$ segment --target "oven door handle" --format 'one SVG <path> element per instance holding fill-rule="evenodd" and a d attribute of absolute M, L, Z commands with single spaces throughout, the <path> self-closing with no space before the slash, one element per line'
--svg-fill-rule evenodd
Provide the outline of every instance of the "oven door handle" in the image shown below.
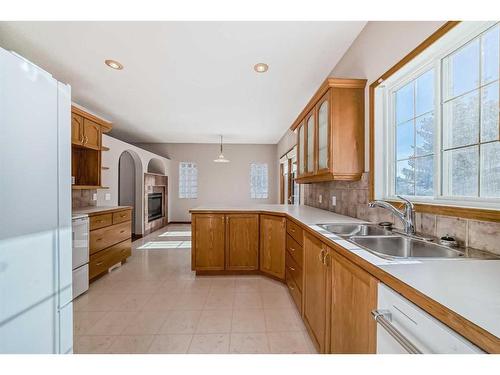
<path fill-rule="evenodd" d="M 423 354 L 421 350 L 420 350 L 406 337 L 391 323 L 392 319 L 391 313 L 387 310 L 373 310 L 372 315 L 376 322 L 392 337 L 410 354 Z"/>

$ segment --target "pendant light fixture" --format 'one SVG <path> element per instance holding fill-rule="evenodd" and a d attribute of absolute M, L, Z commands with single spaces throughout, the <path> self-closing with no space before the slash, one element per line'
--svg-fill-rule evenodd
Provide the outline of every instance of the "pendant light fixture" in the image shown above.
<path fill-rule="evenodd" d="M 212 161 L 219 163 L 227 163 L 231 161 L 227 159 L 226 159 L 223 154 L 223 137 L 224 136 L 220 135 L 220 154 L 217 159 L 215 159 Z"/>

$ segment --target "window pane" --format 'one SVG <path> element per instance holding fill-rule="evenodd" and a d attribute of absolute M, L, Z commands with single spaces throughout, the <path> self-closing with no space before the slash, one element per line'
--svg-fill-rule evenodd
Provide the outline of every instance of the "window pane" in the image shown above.
<path fill-rule="evenodd" d="M 475 40 L 466 45 L 456 52 L 449 56 L 449 60 L 450 78 L 448 86 L 448 97 L 454 97 L 479 87 L 479 39 L 475 39 Z"/>
<path fill-rule="evenodd" d="M 478 142 L 479 110 L 479 90 L 452 100 L 446 103 L 444 107 L 443 138 L 443 144 L 444 148 L 450 148 L 473 144 Z"/>
<path fill-rule="evenodd" d="M 250 195 L 252 199 L 268 199 L 268 167 L 266 163 L 250 163 Z"/>
<path fill-rule="evenodd" d="M 411 161 L 407 160 L 397 162 L 396 189 L 396 194 L 401 195 L 414 195 L 414 160 Z"/>
<path fill-rule="evenodd" d="M 473 146 L 444 152 L 443 165 L 443 176 L 446 195 L 457 196 L 468 196 L 473 197 L 478 196 L 478 146 Z"/>
<path fill-rule="evenodd" d="M 497 25 L 489 31 L 482 36 L 482 84 L 484 84 L 499 79 L 499 67 L 500 63 L 499 56 L 499 47 L 500 43 L 499 32 L 499 26 Z"/>
<path fill-rule="evenodd" d="M 396 155 L 398 160 L 406 159 L 414 155 L 414 132 L 413 119 L 407 122 L 397 126 L 397 134 Z"/>
<path fill-rule="evenodd" d="M 490 198 L 500 198 L 500 142 L 492 142 L 481 146 L 481 197 Z"/>
<path fill-rule="evenodd" d="M 482 90 L 481 99 L 481 142 L 485 142 L 499 139 L 499 85 L 497 80 L 497 82 L 484 87 Z"/>
<path fill-rule="evenodd" d="M 433 110 L 434 106 L 434 71 L 430 70 L 424 74 L 419 77 L 416 81 L 416 111 L 415 116 L 419 116 L 423 114 Z"/>
<path fill-rule="evenodd" d="M 435 157 L 431 156 L 414 159 L 415 165 L 415 195 L 420 196 L 432 196 L 434 193 L 433 184 L 434 178 L 434 158 Z"/>
<path fill-rule="evenodd" d="M 433 112 L 432 112 L 425 115 L 421 116 L 416 119 L 416 148 L 415 150 L 416 156 L 420 156 L 432 154 L 434 153 L 434 116 Z"/>
<path fill-rule="evenodd" d="M 414 82 L 411 82 L 397 91 L 396 94 L 396 123 L 399 124 L 403 122 L 407 121 L 414 117 Z"/>

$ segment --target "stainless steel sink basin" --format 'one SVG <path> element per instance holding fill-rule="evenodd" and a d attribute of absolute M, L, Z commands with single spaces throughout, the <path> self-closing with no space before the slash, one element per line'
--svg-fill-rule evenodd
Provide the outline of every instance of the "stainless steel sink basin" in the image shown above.
<path fill-rule="evenodd" d="M 465 253 L 457 250 L 432 243 L 422 241 L 411 238 L 399 236 L 378 236 L 371 237 L 353 236 L 348 239 L 352 242 L 365 248 L 379 256 L 393 258 L 460 258 L 465 257 Z"/>
<path fill-rule="evenodd" d="M 358 236 L 376 236 L 391 235 L 391 232 L 377 225 L 363 224 L 319 224 L 319 226 L 328 231 L 334 234 L 345 237 Z"/>

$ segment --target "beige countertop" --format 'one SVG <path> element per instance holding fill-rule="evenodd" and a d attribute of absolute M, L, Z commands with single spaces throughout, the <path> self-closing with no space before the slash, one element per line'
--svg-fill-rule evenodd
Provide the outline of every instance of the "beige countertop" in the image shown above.
<path fill-rule="evenodd" d="M 191 212 L 217 211 L 254 211 L 274 213 L 284 213 L 309 227 L 313 231 L 342 247 L 392 276 L 495 336 L 500 339 L 500 260 L 453 259 L 449 260 L 441 259 L 420 260 L 422 259 L 392 260 L 383 259 L 364 249 L 352 243 L 321 228 L 316 224 L 331 223 L 363 222 L 361 220 L 306 206 L 270 205 L 255 205 L 253 206 L 205 206 L 192 209 Z"/>
<path fill-rule="evenodd" d="M 82 215 L 89 215 L 110 211 L 116 211 L 124 209 L 131 209 L 134 207 L 128 206 L 88 206 L 90 207 L 76 208 L 72 209 L 72 212 L 73 216 L 77 215 L 81 216 Z"/>
<path fill-rule="evenodd" d="M 242 206 L 214 205 L 201 206 L 190 210 L 190 212 L 219 211 L 223 212 L 234 211 L 254 211 L 286 214 L 306 225 L 326 223 L 362 223 L 363 221 L 358 219 L 324 210 L 303 205 L 298 206 L 294 205 L 266 204 L 257 204 L 255 205 Z"/>

